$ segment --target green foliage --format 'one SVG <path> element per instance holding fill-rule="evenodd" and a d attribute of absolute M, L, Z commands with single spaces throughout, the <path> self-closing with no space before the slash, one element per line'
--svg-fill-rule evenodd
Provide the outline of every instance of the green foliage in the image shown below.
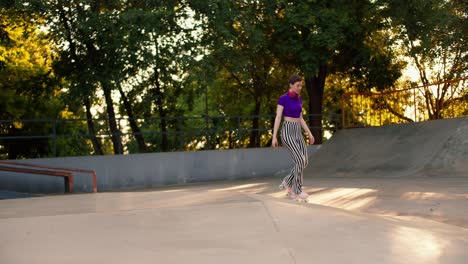
<path fill-rule="evenodd" d="M 401 56 L 412 59 L 418 66 L 422 81 L 453 79 L 466 76 L 466 5 L 463 1 L 383 0 L 329 0 L 299 1 L 277 0 L 246 1 L 196 0 L 179 1 L 143 0 L 112 1 L 108 0 L 59 1 L 55 0 L 2 1 L 0 17 L 0 119 L 37 118 L 60 118 L 56 124 L 48 120 L 37 123 L 2 123 L 2 135 L 59 135 L 55 138 L 36 139 L 37 144 L 28 142 L 16 157 L 59 155 L 77 155 L 118 153 L 119 142 L 127 152 L 211 149 L 269 145 L 272 124 L 278 97 L 287 90 L 287 78 L 294 73 L 304 77 L 305 114 L 315 115 L 309 121 L 320 140 L 322 127 L 332 132 L 338 128 L 336 115 L 340 114 L 342 93 L 349 91 L 366 92 L 390 91 L 403 86 L 397 81 L 406 65 Z M 420 97 L 433 107 L 431 114 L 436 117 L 447 115 L 448 110 L 459 113 L 466 100 L 466 85 L 440 87 L 446 90 L 456 88 L 456 95 L 443 100 L 432 96 Z M 376 99 L 365 99 L 370 110 L 386 106 L 385 120 L 403 114 L 412 97 L 406 94 L 383 101 Z M 87 121 L 62 122 L 61 118 L 102 118 L 110 121 Z M 10 156 L 11 150 L 3 148 L 0 152 Z M 377 122 L 373 116 L 368 123 Z"/>
<path fill-rule="evenodd" d="M 394 0 L 382 1 L 385 7 L 384 12 L 389 17 L 394 30 L 395 39 L 400 41 L 400 47 L 416 68 L 419 74 L 419 78 L 424 87 L 425 92 L 423 104 L 427 105 L 426 111 L 430 119 L 442 118 L 447 109 L 454 107 L 452 98 L 456 98 L 465 92 L 467 86 L 461 85 L 455 91 L 451 85 L 437 86 L 435 90 L 429 85 L 433 83 L 444 82 L 465 77 L 468 67 L 467 12 L 468 14 L 467 4 L 463 1 L 453 0 L 449 1 L 441 0 L 412 0 L 408 1 Z"/>
<path fill-rule="evenodd" d="M 421 0 L 402 1 L 396 0 L 383 1 L 386 5 L 385 13 L 391 18 L 392 27 L 393 25 L 396 35 L 395 37 L 402 41 L 402 46 L 406 55 L 411 58 L 419 69 L 422 81 L 427 82 L 445 81 L 460 78 L 466 76 L 466 71 L 468 66 L 467 57 L 468 46 L 467 42 L 467 5 L 462 1 L 457 1 L 433 0 L 429 1 Z"/>
<path fill-rule="evenodd" d="M 0 119 L 6 120 L 57 118 L 65 108 L 60 98 L 60 89 L 61 81 L 56 78 L 52 72 L 51 63 L 53 59 L 53 49 L 43 30 L 40 28 L 42 20 L 38 17 L 31 16 L 19 10 L 2 8 L 0 12 L 0 30 L 2 34 L 2 40 L 0 46 Z M 4 148 L 1 152 L 11 158 L 16 158 L 36 156 L 46 156 L 50 154 L 47 139 L 36 138 L 38 139 L 19 139 L 3 140 Z M 6 136 L 35 136 L 50 133 L 50 126 L 35 122 L 7 122 L 1 124 L 1 135 Z M 36 23 L 30 23 L 33 18 Z"/>

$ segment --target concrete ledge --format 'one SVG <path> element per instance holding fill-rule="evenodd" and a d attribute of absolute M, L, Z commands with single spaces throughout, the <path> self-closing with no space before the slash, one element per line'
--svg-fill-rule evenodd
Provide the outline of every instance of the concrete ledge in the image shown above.
<path fill-rule="evenodd" d="M 22 160 L 18 162 L 53 166 L 95 170 L 97 174 L 98 191 L 105 191 L 126 189 L 145 188 L 174 184 L 255 178 L 286 174 L 291 167 L 293 162 L 286 148 L 257 148 L 253 149 L 219 150 L 208 151 L 138 154 L 115 156 L 93 156 L 39 159 Z M 63 180 L 53 177 L 16 173 L 11 173 L 0 171 L 0 190 L 34 193 L 56 193 L 64 191 Z M 85 174 L 76 174 L 75 181 L 75 192 L 92 192 L 92 178 Z M 308 146 L 309 159 L 319 146 Z"/>

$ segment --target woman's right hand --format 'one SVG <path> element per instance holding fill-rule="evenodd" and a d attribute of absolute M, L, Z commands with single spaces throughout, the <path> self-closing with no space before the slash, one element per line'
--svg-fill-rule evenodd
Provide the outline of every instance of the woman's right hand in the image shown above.
<path fill-rule="evenodd" d="M 279 127 L 281 122 L 284 107 L 283 106 L 278 104 L 277 107 L 277 111 L 275 119 L 273 131 L 272 138 L 272 147 L 274 147 L 274 148 L 278 146 L 277 136 Z"/>
<path fill-rule="evenodd" d="M 278 142 L 276 137 L 273 137 L 272 142 L 272 147 L 277 147 L 278 146 Z"/>

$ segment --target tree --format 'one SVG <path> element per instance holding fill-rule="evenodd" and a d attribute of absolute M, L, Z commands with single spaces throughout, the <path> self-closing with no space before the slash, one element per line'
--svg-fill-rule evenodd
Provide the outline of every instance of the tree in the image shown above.
<path fill-rule="evenodd" d="M 85 108 L 89 133 L 96 154 L 103 154 L 101 144 L 97 138 L 91 110 L 97 88 L 102 88 L 105 96 L 109 118 L 109 123 L 111 130 L 115 153 L 122 153 L 120 137 L 120 133 L 117 128 L 112 100 L 110 95 L 111 89 L 109 80 L 105 78 L 101 78 L 107 71 L 103 60 L 106 56 L 100 50 L 101 47 L 96 46 L 94 42 L 102 31 L 96 27 L 105 25 L 99 24 L 99 11 L 102 6 L 102 1 L 85 1 L 78 3 L 74 1 L 70 2 L 58 0 L 59 1 L 19 1 L 18 8 L 26 7 L 31 13 L 43 16 L 46 20 L 51 37 L 58 47 L 57 57 L 54 62 L 54 67 L 60 76 L 70 81 L 70 93 L 72 99 L 80 100 Z"/>
<path fill-rule="evenodd" d="M 55 41 L 61 48 L 56 65 L 58 70 L 63 76 L 71 81 L 71 93 L 82 100 L 84 105 L 87 110 L 88 128 L 91 135 L 96 134 L 90 109 L 96 100 L 96 93 L 101 90 L 104 96 L 109 126 L 113 145 L 114 153 L 119 154 L 123 153 L 123 147 L 121 137 L 121 132 L 117 123 L 115 104 L 112 94 L 117 91 L 122 102 L 121 113 L 128 115 L 130 127 L 138 143 L 139 152 L 146 152 L 146 144 L 135 117 L 134 106 L 137 102 L 132 102 L 128 95 L 132 93 L 132 89 L 142 89 L 144 97 L 149 95 L 154 98 L 161 120 L 161 129 L 163 133 L 163 149 L 167 149 L 166 118 L 167 107 L 164 87 L 170 80 L 174 71 L 170 72 L 174 58 L 181 31 L 173 30 L 177 27 L 178 11 L 180 6 L 177 1 L 110 1 L 87 1 L 26 1 L 34 12 L 39 12 L 47 17 Z M 93 136 L 93 144 L 97 153 L 102 153 L 99 141 Z M 146 78 L 147 74 L 153 74 L 152 82 L 148 82 Z M 172 45 L 167 45 L 170 37 L 173 41 Z"/>
<path fill-rule="evenodd" d="M 5 147 L 0 150 L 10 159 L 49 156 L 51 152 L 51 145 L 46 135 L 52 134 L 52 125 L 45 118 L 59 117 L 64 109 L 60 89 L 63 83 L 53 72 L 51 65 L 53 58 L 53 47 L 46 35 L 40 28 L 44 21 L 40 16 L 31 16 L 23 11 L 15 9 L 11 7 L 0 9 L 0 30 L 1 34 L 0 51 L 0 119 L 5 120 L 42 119 L 42 122 L 21 122 L 23 121 L 1 123 L 1 134 L 5 136 L 44 136 L 40 138 L 28 138 L 9 140 L 4 140 L 1 144 Z M 30 23 L 33 18 L 36 23 Z"/>
<path fill-rule="evenodd" d="M 383 28 L 382 19 L 378 7 L 373 1 L 317 0 L 319 1 L 281 1 L 277 12 L 279 19 L 274 37 L 277 43 L 283 43 L 277 46 L 277 52 L 285 63 L 296 65 L 301 71 L 305 78 L 305 87 L 309 97 L 308 113 L 312 115 L 308 122 L 318 145 L 322 142 L 322 112 L 325 84 L 328 75 L 340 72 L 349 73 L 352 78 L 363 79 L 378 79 L 379 86 L 389 86 L 400 76 L 395 73 L 395 67 L 391 67 L 391 50 L 387 53 L 381 53 L 377 56 L 369 41 Z M 382 70 L 376 71 L 380 66 Z"/>
<path fill-rule="evenodd" d="M 217 66 L 216 71 L 224 76 L 225 84 L 225 89 L 218 91 L 224 94 L 237 93 L 243 98 L 250 99 L 250 103 L 243 103 L 242 108 L 251 107 L 250 114 L 253 115 L 251 128 L 252 130 L 249 141 L 249 147 L 260 147 L 260 135 L 259 131 L 260 123 L 259 116 L 261 112 L 263 103 L 271 93 L 272 87 L 270 80 L 275 62 L 275 57 L 272 51 L 272 47 L 275 43 L 271 37 L 274 32 L 273 22 L 275 18 L 276 1 L 190 1 L 192 8 L 201 15 L 201 19 L 205 21 L 204 36 L 203 43 L 208 50 L 207 55 Z"/>
<path fill-rule="evenodd" d="M 467 91 L 466 86 L 453 84 L 450 81 L 466 77 L 468 66 L 467 16 L 468 12 L 466 1 L 448 0 L 412 0 L 408 1 L 392 0 L 383 0 L 381 4 L 385 7 L 384 11 L 394 29 L 394 38 L 399 41 L 399 45 L 403 50 L 404 54 L 416 66 L 423 91 L 423 103 L 430 119 L 436 119 L 443 118 L 444 112 L 459 101 L 463 101 L 463 96 Z M 439 83 L 432 86 L 431 83 Z"/>
<path fill-rule="evenodd" d="M 129 94 L 138 95 L 138 99 L 135 103 L 136 108 L 141 110 L 141 114 L 147 117 L 158 117 L 148 120 L 142 125 L 147 129 L 159 131 L 158 135 L 149 137 L 149 144 L 152 150 L 168 151 L 173 149 L 177 136 L 171 139 L 172 130 L 180 126 L 180 122 L 170 116 L 183 115 L 184 107 L 178 104 L 177 98 L 185 93 L 190 94 L 190 89 L 184 92 L 183 85 L 187 77 L 187 73 L 191 68 L 197 52 L 194 45 L 195 41 L 193 35 L 194 26 L 187 22 L 191 15 L 188 11 L 183 1 L 159 1 L 149 2 L 133 1 L 132 7 L 140 16 L 137 26 L 129 31 L 133 33 L 129 39 L 135 42 L 134 48 L 129 50 L 129 55 L 126 64 L 128 71 L 126 81 L 133 84 Z M 134 37 L 141 32 L 145 36 Z M 130 21 L 133 25 L 136 22 Z"/>

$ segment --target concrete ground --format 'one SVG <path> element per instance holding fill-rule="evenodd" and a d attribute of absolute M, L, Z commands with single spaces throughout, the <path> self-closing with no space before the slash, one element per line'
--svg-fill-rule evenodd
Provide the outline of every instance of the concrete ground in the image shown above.
<path fill-rule="evenodd" d="M 379 263 L 444 264 L 467 263 L 468 253 L 468 118 L 461 118 L 373 128 L 340 130 L 315 153 L 304 173 L 305 191 L 311 194 L 308 204 L 285 199 L 285 192 L 277 190 L 282 178 L 266 178 L 249 180 L 174 186 L 155 189 L 87 194 L 50 196 L 7 200 L 0 200 L 0 264 L 35 263 L 39 264 L 70 263 L 204 263 L 253 263 L 257 264 L 290 263 L 340 263 Z"/>
<path fill-rule="evenodd" d="M 468 258 L 468 178 L 316 178 L 305 178 L 306 191 L 311 194 L 309 204 L 299 203 L 285 198 L 285 193 L 276 189 L 281 178 L 272 178 L 174 186 L 145 190 L 50 196 L 36 198 L 0 200 L 0 249 L 1 263 L 9 264 L 24 263 L 213 263 L 382 263 L 465 263 Z"/>

